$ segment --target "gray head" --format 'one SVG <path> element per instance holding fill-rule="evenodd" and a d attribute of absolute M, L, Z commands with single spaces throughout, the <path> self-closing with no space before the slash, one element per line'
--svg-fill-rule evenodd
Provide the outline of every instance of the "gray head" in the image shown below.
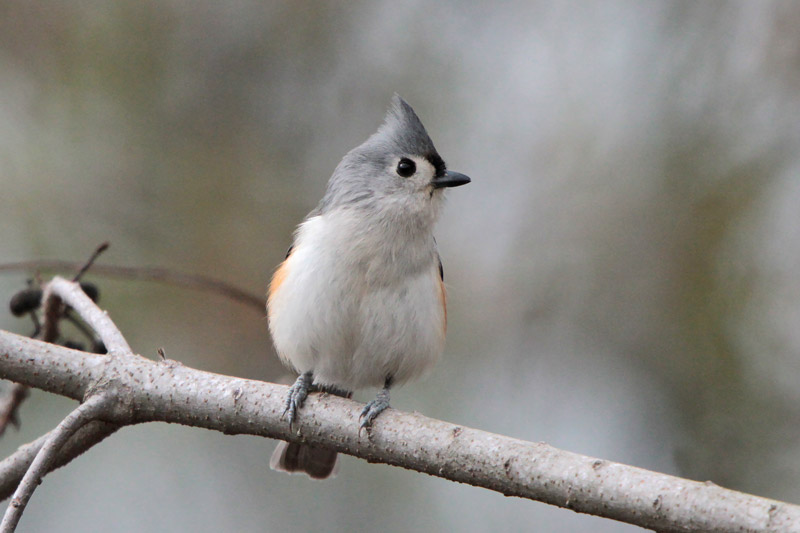
<path fill-rule="evenodd" d="M 467 184 L 470 180 L 467 176 L 446 169 L 445 162 L 438 153 L 420 120 L 409 104 L 395 94 L 384 121 L 380 128 L 362 144 L 349 152 L 338 165 L 329 182 L 326 194 L 316 211 L 317 215 L 342 207 L 375 210 L 390 216 L 426 215 L 434 221 L 444 188 Z"/>

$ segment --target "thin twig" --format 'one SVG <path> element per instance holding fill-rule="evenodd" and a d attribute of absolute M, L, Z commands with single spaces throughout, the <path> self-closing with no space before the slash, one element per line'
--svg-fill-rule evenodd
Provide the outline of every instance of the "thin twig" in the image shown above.
<path fill-rule="evenodd" d="M 101 310 L 84 292 L 78 283 L 69 281 L 63 278 L 56 276 L 46 285 L 43 298 L 46 311 L 50 302 L 55 297 L 67 304 L 90 326 L 94 329 L 105 345 L 110 354 L 132 354 L 131 349 L 124 337 L 110 318 L 107 313 Z"/>
<path fill-rule="evenodd" d="M 60 334 L 59 324 L 65 310 L 65 306 L 62 300 L 57 297 L 49 297 L 43 293 L 42 300 L 42 323 L 37 338 L 45 342 L 53 343 L 59 338 Z"/>
<path fill-rule="evenodd" d="M 64 318 L 69 322 L 87 339 L 91 341 L 95 339 L 95 335 L 93 331 L 85 325 L 82 321 L 77 318 L 67 309 L 64 314 Z"/>
<path fill-rule="evenodd" d="M 19 426 L 18 408 L 28 395 L 28 387 L 17 383 L 10 383 L 1 400 L 0 398 L 0 436 L 3 435 L 9 424 L 13 424 L 15 426 Z"/>
<path fill-rule="evenodd" d="M 104 242 L 96 249 L 90 257 L 80 268 L 76 274 L 73 278 L 72 281 L 78 282 L 83 274 L 89 269 L 100 254 L 107 250 L 109 246 L 109 242 Z"/>
<path fill-rule="evenodd" d="M 263 315 L 266 304 L 265 298 L 257 296 L 223 281 L 206 276 L 182 273 L 159 267 L 130 267 L 107 265 L 93 265 L 91 274 L 121 279 L 155 282 L 201 291 L 216 293 L 246 305 L 256 310 Z M 0 264 L 0 272 L 28 271 L 33 270 L 49 272 L 65 272 L 74 271 L 81 267 L 81 263 L 56 260 L 32 260 L 26 261 Z"/>
<path fill-rule="evenodd" d="M 53 432 L 49 432 L 29 443 L 22 445 L 11 455 L 0 461 L 0 501 L 11 496 L 41 448 Z M 104 421 L 93 421 L 85 425 L 75 433 L 59 451 L 47 473 L 67 464 L 77 457 L 115 432 L 122 426 Z"/>
<path fill-rule="evenodd" d="M 7 508 L 0 527 L 0 533 L 11 533 L 15 530 L 25 508 L 36 488 L 40 483 L 42 478 L 49 470 L 58 452 L 72 435 L 79 429 L 87 423 L 98 418 L 108 406 L 111 400 L 111 396 L 104 394 L 99 394 L 91 397 L 68 415 L 55 429 L 49 436 L 20 483 Z"/>

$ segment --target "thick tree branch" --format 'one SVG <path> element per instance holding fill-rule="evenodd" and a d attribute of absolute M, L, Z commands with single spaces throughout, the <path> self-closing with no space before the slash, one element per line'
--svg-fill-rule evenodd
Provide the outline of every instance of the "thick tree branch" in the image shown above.
<path fill-rule="evenodd" d="M 710 483 L 700 483 L 563 451 L 541 443 L 530 443 L 390 409 L 378 419 L 370 437 L 358 433 L 359 403 L 325 394 L 311 394 L 292 433 L 281 417 L 286 386 L 218 375 L 188 368 L 174 361 L 156 362 L 137 356 L 117 357 L 75 351 L 0 331 L 0 377 L 80 400 L 99 383 L 105 383 L 117 393 L 115 411 L 103 419 L 121 425 L 150 421 L 161 421 L 211 429 L 230 434 L 248 434 L 293 441 L 303 441 L 376 462 L 386 463 L 501 492 L 664 531 L 800 531 L 800 507 L 727 490 Z"/>

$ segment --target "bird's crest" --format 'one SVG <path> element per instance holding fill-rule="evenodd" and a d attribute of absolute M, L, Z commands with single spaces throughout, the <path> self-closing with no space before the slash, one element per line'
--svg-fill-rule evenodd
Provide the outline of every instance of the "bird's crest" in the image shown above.
<path fill-rule="evenodd" d="M 411 106 L 397 94 L 395 94 L 385 117 L 384 122 L 375 135 L 379 139 L 396 145 L 400 152 L 423 156 L 430 156 L 437 153 L 435 148 L 423 125 Z"/>

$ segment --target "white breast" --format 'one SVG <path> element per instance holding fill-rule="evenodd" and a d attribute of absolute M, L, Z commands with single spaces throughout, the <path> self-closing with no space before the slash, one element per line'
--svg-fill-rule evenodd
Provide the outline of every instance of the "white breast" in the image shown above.
<path fill-rule="evenodd" d="M 434 244 L 431 235 L 408 239 L 375 231 L 368 231 L 346 212 L 309 218 L 298 230 L 293 252 L 276 273 L 269 300 L 269 325 L 280 358 L 300 372 L 312 371 L 318 383 L 331 384 L 349 390 L 381 385 L 391 375 L 397 384 L 420 376 L 430 369 L 442 353 L 444 344 L 444 305 Z"/>

